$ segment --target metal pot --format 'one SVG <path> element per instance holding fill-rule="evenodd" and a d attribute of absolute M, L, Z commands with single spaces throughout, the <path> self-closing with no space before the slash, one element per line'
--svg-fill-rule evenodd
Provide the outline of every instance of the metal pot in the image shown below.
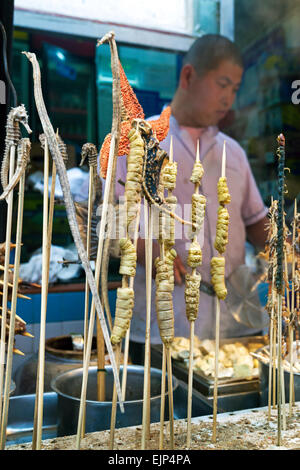
<path fill-rule="evenodd" d="M 72 349 L 73 345 L 71 335 L 67 335 L 50 338 L 48 338 L 45 343 L 45 364 L 44 387 L 44 392 L 51 392 L 51 382 L 54 377 L 66 371 L 82 367 L 83 363 L 83 351 Z M 38 361 L 38 353 L 32 355 L 19 366 L 14 374 L 14 378 L 16 385 L 15 395 L 34 394 L 36 390 L 36 384 Z M 93 338 L 91 357 L 91 365 L 96 365 L 96 337 Z"/>
<path fill-rule="evenodd" d="M 58 395 L 58 406 L 57 410 L 58 420 L 58 428 L 57 432 L 58 436 L 72 435 L 76 434 L 80 401 L 83 368 L 61 374 L 52 380 L 51 387 Z M 106 366 L 106 401 L 100 402 L 96 400 L 97 388 L 97 367 L 89 367 L 86 408 L 86 433 L 105 430 L 110 428 L 110 424 L 112 403 L 113 375 L 111 366 Z M 126 400 L 124 403 L 125 412 L 121 413 L 119 406 L 117 406 L 116 421 L 116 428 L 138 425 L 142 423 L 143 398 L 144 367 L 140 366 L 128 366 L 127 374 Z M 160 420 L 161 384 L 161 371 L 157 369 L 151 368 L 151 383 L 150 416 L 151 422 L 156 422 Z M 173 376 L 173 390 L 175 391 L 178 386 L 178 380 Z M 120 380 L 122 380 L 122 371 L 123 367 L 121 365 L 120 370 Z M 168 401 L 166 399 L 165 408 L 168 409 Z"/>
<path fill-rule="evenodd" d="M 256 357 L 259 363 L 259 385 L 260 393 L 259 400 L 260 406 L 268 406 L 268 395 L 269 373 L 269 361 L 261 359 L 257 356 Z M 300 374 L 295 372 L 294 373 L 294 383 L 295 401 L 300 401 Z M 287 403 L 289 401 L 290 377 L 290 372 L 284 368 L 285 399 Z M 267 350 L 270 348 L 267 346 L 263 349 Z M 276 371 L 276 382 L 277 380 L 277 369 Z M 260 350 L 256 351 L 259 355 Z"/>

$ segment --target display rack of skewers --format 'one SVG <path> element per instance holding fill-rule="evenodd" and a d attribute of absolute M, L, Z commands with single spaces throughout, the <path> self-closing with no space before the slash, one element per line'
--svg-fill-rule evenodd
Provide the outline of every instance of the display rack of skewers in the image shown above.
<path fill-rule="evenodd" d="M 175 245 L 175 220 L 190 227 L 190 242 L 187 265 L 192 269 L 186 276 L 185 296 L 187 317 L 190 323 L 187 420 L 183 425 L 181 444 L 187 448 L 194 447 L 197 429 L 191 417 L 193 376 L 194 370 L 193 351 L 197 341 L 194 331 L 194 323 L 198 315 L 201 276 L 197 270 L 202 260 L 201 246 L 197 238 L 204 219 L 206 200 L 200 193 L 201 179 L 204 173 L 200 160 L 198 145 L 191 181 L 196 186 L 191 202 L 191 220 L 184 220 L 176 214 L 176 199 L 173 193 L 176 183 L 177 165 L 174 161 L 172 139 L 169 154 L 160 149 L 160 143 L 168 135 L 171 110 L 168 106 L 157 121 L 146 121 L 143 111 L 127 79 L 119 60 L 113 32 L 104 36 L 98 45 L 108 42 L 110 47 L 113 79 L 113 117 L 111 133 L 104 140 L 100 153 L 101 176 L 106 179 L 103 200 L 95 272 L 91 268 L 89 256 L 90 217 L 87 228 L 86 247 L 83 242 L 79 230 L 65 166 L 65 146 L 51 125 L 43 99 L 40 69 L 35 54 L 26 52 L 26 57 L 32 63 L 35 102 L 44 133 L 41 142 L 44 153 L 43 229 L 42 234 L 43 269 L 41 288 L 41 309 L 39 355 L 32 449 L 42 449 L 42 439 L 45 351 L 49 266 L 53 216 L 55 179 L 57 174 L 61 184 L 68 220 L 81 263 L 86 275 L 86 298 L 92 293 L 92 304 L 85 303 L 84 320 L 84 358 L 77 431 L 69 448 L 81 449 L 85 438 L 85 406 L 93 335 L 96 319 L 99 341 L 98 373 L 99 400 L 105 387 L 104 344 L 110 359 L 114 380 L 110 429 L 105 435 L 107 448 L 116 448 L 116 410 L 118 405 L 123 413 L 126 396 L 126 373 L 122 375 L 122 389 L 119 374 L 121 350 L 125 347 L 123 368 L 125 372 L 128 361 L 128 340 L 134 304 L 134 282 L 137 258 L 137 243 L 142 201 L 144 206 L 145 249 L 146 269 L 145 356 L 143 394 L 143 415 L 137 447 L 143 450 L 151 447 L 150 418 L 151 340 L 150 335 L 153 231 L 154 209 L 159 211 L 158 241 L 160 248 L 159 258 L 155 259 L 156 275 L 156 312 L 162 343 L 161 421 L 156 425 L 158 448 L 176 449 L 175 429 L 177 425 L 173 415 L 172 368 L 171 354 L 174 343 L 174 313 L 173 304 Z M 299 216 L 295 207 L 292 245 L 288 244 L 284 221 L 284 139 L 282 135 L 278 137 L 279 179 L 279 201 L 270 208 L 269 247 L 269 292 L 268 311 L 270 315 L 270 350 L 277 354 L 277 446 L 282 445 L 281 430 L 286 426 L 282 366 L 284 357 L 291 356 L 291 345 L 299 343 L 299 262 Z M 8 206 L 7 238 L 5 244 L 3 290 L 2 333 L 9 326 L 6 359 L 6 376 L 1 413 L 1 449 L 5 448 L 7 417 L 9 403 L 7 391 L 11 376 L 14 334 L 19 319 L 16 315 L 16 303 L 18 296 L 18 274 L 22 241 L 22 225 L 25 173 L 30 151 L 30 139 L 21 139 L 18 126 L 21 121 L 28 131 L 27 112 L 21 107 L 8 116 L 6 153 L 1 171 L 1 180 Z M 227 296 L 225 273 L 225 254 L 228 237 L 229 214 L 226 205 L 231 202 L 226 177 L 226 149 L 224 141 L 223 153 L 220 157 L 220 176 L 217 189 L 219 207 L 214 248 L 218 254 L 211 259 L 211 274 L 216 300 L 216 333 L 214 345 L 213 390 L 213 420 L 209 427 L 212 445 L 217 445 L 221 430 L 217 426 L 217 407 L 219 374 L 222 352 L 219 334 L 221 321 L 220 304 Z M 119 243 L 121 256 L 120 269 L 123 285 L 118 289 L 115 317 L 113 323 L 104 289 L 100 300 L 98 291 L 100 276 L 102 287 L 107 283 L 107 258 L 109 251 L 111 223 L 111 206 L 114 202 L 114 194 L 117 159 L 122 155 L 127 155 L 127 173 L 125 185 L 125 213 L 124 234 Z M 18 183 L 18 208 L 14 266 L 9 266 L 13 191 Z M 89 213 L 92 209 L 97 181 L 96 167 L 97 149 L 90 143 L 90 162 Z M 51 191 L 48 195 L 49 153 L 53 158 Z M 168 423 L 165 422 L 165 392 L 168 388 Z M 287 266 L 290 254 L 292 259 L 292 273 L 289 278 Z M 295 409 L 293 392 L 290 397 L 290 414 Z M 6 305 L 11 294 L 11 308 L 9 313 Z M 13 272 L 13 283 L 9 284 L 10 268 Z M 18 154 L 16 165 L 14 159 L 16 150 Z M 282 329 L 282 318 L 287 326 Z M 274 369 L 269 376 L 274 379 Z M 292 295 L 290 300 L 290 283 Z"/>

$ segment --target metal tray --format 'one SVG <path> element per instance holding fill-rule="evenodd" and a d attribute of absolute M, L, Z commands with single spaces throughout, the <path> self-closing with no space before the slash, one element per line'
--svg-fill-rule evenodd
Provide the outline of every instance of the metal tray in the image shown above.
<path fill-rule="evenodd" d="M 242 378 L 218 378 L 218 395 L 236 394 L 237 393 L 250 392 L 254 391 L 259 392 L 259 375 Z M 199 371 L 194 371 L 193 376 L 193 388 L 208 398 L 213 395 L 214 379 L 212 376 L 206 376 Z M 266 339 L 262 336 L 249 336 L 245 337 L 220 339 L 220 346 L 232 343 L 239 342 L 245 345 L 252 343 L 261 343 L 262 346 L 266 344 Z M 172 359 L 172 370 L 175 377 L 187 383 L 188 379 L 188 370 L 181 361 Z M 153 361 L 157 361 L 161 363 L 162 355 L 162 345 L 156 345 L 151 347 L 151 361 L 154 365 Z"/>

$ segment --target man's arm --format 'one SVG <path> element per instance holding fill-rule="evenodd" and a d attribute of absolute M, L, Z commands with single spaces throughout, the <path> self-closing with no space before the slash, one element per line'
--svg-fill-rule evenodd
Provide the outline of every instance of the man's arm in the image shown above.
<path fill-rule="evenodd" d="M 255 246 L 260 249 L 264 248 L 266 243 L 268 231 L 267 230 L 267 226 L 269 222 L 269 220 L 266 215 L 264 218 L 253 224 L 246 227 L 246 231 L 248 240 Z"/>

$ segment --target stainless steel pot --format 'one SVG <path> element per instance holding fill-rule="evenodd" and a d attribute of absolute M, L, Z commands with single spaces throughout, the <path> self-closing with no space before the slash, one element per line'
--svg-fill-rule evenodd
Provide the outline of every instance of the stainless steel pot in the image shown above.
<path fill-rule="evenodd" d="M 268 406 L 268 395 L 269 373 L 269 361 L 266 359 L 259 359 L 260 350 L 257 351 L 258 355 L 256 357 L 259 363 L 259 389 L 260 391 L 259 396 L 259 400 L 260 406 Z M 300 401 L 300 374 L 295 372 L 294 373 L 294 383 L 295 401 Z M 285 399 L 287 403 L 289 401 L 290 377 L 290 372 L 284 368 Z M 264 349 L 268 351 L 269 346 L 266 346 Z M 276 371 L 276 382 L 277 380 L 277 369 Z"/>
<path fill-rule="evenodd" d="M 44 392 L 51 392 L 51 382 L 53 378 L 62 373 L 71 370 L 82 367 L 83 363 L 83 351 L 73 349 L 72 338 L 71 334 L 57 337 L 48 338 L 45 343 L 45 363 L 44 386 Z M 14 375 L 14 379 L 16 384 L 16 388 L 15 395 L 34 394 L 36 390 L 36 385 L 38 361 L 38 354 L 36 353 L 28 357 L 17 369 Z M 96 337 L 93 338 L 91 357 L 91 365 L 97 365 Z"/>
<path fill-rule="evenodd" d="M 58 420 L 58 428 L 57 432 L 58 436 L 72 435 L 76 434 L 80 401 L 83 368 L 61 374 L 52 380 L 51 387 L 58 395 L 58 406 L 57 410 Z M 111 409 L 112 405 L 113 375 L 111 366 L 106 366 L 106 401 L 102 402 L 97 401 L 97 367 L 90 367 L 88 377 L 86 412 L 86 433 L 105 430 L 110 428 Z M 142 423 L 143 398 L 144 368 L 141 366 L 128 366 L 127 375 L 126 399 L 124 403 L 125 413 L 121 413 L 118 405 L 117 407 L 116 420 L 116 428 L 138 425 Z M 157 369 L 151 368 L 151 384 L 150 417 L 151 422 L 156 422 L 160 420 L 161 384 L 161 371 Z M 173 376 L 173 390 L 177 390 L 178 384 L 177 379 Z M 123 367 L 121 365 L 120 370 L 120 378 L 122 381 L 122 371 Z M 165 407 L 167 413 L 168 405 L 168 400 L 166 400 Z"/>

